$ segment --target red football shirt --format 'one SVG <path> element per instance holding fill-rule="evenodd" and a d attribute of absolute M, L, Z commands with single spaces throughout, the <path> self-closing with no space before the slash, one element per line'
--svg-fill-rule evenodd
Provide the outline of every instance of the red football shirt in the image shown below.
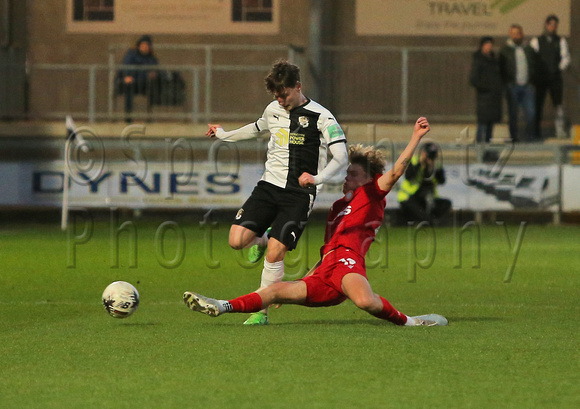
<path fill-rule="evenodd" d="M 327 221 L 325 236 L 325 243 L 321 249 L 321 256 L 340 246 L 346 247 L 358 253 L 364 258 L 375 237 L 376 232 L 381 225 L 384 218 L 384 212 L 387 192 L 380 189 L 377 182 L 381 174 L 377 174 L 372 181 L 347 194 L 332 205 Z"/>

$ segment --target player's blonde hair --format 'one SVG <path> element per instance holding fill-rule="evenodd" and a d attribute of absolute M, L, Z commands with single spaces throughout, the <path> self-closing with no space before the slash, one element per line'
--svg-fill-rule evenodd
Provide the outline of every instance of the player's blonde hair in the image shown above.
<path fill-rule="evenodd" d="M 361 166 L 369 176 L 373 177 L 377 174 L 381 174 L 385 171 L 386 160 L 382 152 L 371 146 L 365 146 L 361 144 L 351 145 L 348 150 L 349 158 L 349 162 L 352 164 L 357 164 Z"/>

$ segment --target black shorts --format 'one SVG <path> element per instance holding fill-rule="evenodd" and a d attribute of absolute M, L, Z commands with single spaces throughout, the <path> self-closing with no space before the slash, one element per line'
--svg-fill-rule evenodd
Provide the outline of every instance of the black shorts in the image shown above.
<path fill-rule="evenodd" d="M 301 235 L 304 230 L 314 202 L 315 195 L 304 192 L 290 191 L 260 180 L 251 195 L 236 214 L 233 224 L 248 228 L 260 236 L 270 227 L 272 227 L 268 237 L 273 237 L 282 243 L 291 251 L 295 248 Z"/>

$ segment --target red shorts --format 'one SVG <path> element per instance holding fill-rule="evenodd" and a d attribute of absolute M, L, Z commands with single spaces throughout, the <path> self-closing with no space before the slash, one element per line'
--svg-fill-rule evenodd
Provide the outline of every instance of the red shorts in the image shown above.
<path fill-rule="evenodd" d="M 339 247 L 324 258 L 320 266 L 317 267 L 313 274 L 302 279 L 305 283 L 307 287 L 307 297 L 305 303 L 306 306 L 315 307 L 319 307 L 336 305 L 342 303 L 347 298 L 342 291 L 342 280 L 345 275 L 351 273 L 356 273 L 366 277 L 365 260 L 355 252 L 349 249 L 343 247 Z"/>

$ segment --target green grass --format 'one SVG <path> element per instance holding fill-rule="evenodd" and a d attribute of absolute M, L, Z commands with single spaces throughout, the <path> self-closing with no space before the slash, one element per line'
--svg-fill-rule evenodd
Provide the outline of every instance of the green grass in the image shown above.
<path fill-rule="evenodd" d="M 409 282 L 417 259 L 429 257 L 430 235 L 419 231 L 415 253 L 408 228 L 389 228 L 387 237 L 374 244 L 368 257 L 380 261 L 368 273 L 372 287 L 404 312 L 412 315 L 435 312 L 448 316 L 451 325 L 439 328 L 400 328 L 359 311 L 348 301 L 338 307 L 314 309 L 288 305 L 271 312 L 269 327 L 242 327 L 245 316 L 232 314 L 213 319 L 187 310 L 180 299 L 186 289 L 221 298 L 231 298 L 254 290 L 258 284 L 261 267 L 241 268 L 238 255 L 227 246 L 228 224 L 221 223 L 213 233 L 211 250 L 220 268 L 208 268 L 204 255 L 208 231 L 195 222 L 181 223 L 186 245 L 183 260 L 170 269 L 163 267 L 154 243 L 155 233 L 162 221 L 136 220 L 138 266 L 132 269 L 128 233 L 119 234 L 119 268 L 112 267 L 109 225 L 98 222 L 88 243 L 76 245 L 76 266 L 69 269 L 71 241 L 55 225 L 11 223 L 0 232 L 0 408 L 167 408 L 190 407 L 229 408 L 580 408 L 579 310 L 580 282 L 579 228 L 528 225 L 510 283 L 503 282 L 513 256 L 502 226 L 481 227 L 480 266 L 474 269 L 470 234 L 464 234 L 460 269 L 454 246 L 457 235 L 451 227 L 434 230 L 436 247 L 430 268 L 416 268 L 416 283 Z M 99 301 L 103 288 L 116 279 L 132 282 L 141 292 L 141 306 L 132 317 L 119 321 L 107 316 Z M 300 249 L 290 255 L 289 276 L 298 275 L 301 266 L 315 263 L 324 226 L 312 223 Z M 169 231 L 165 237 L 165 263 L 176 254 L 177 236 Z M 513 247 L 519 226 L 511 224 L 507 228 Z"/>

